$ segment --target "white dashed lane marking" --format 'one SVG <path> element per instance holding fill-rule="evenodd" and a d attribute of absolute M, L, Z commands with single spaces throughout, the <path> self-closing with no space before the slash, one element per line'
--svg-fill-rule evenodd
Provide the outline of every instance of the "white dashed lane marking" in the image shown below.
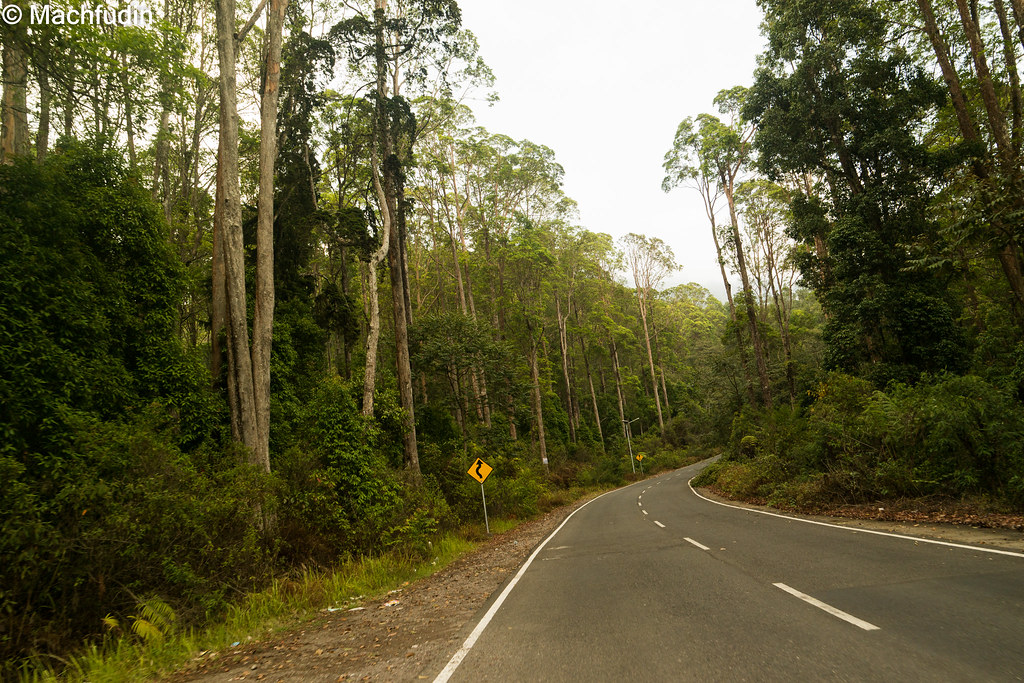
<path fill-rule="evenodd" d="M 867 631 L 876 630 L 880 630 L 879 627 L 858 618 L 790 587 L 783 583 L 774 583 L 773 585 L 788 593 L 836 617 Z"/>
<path fill-rule="evenodd" d="M 684 540 L 704 551 L 709 551 L 710 548 L 688 537 L 684 537 Z"/>

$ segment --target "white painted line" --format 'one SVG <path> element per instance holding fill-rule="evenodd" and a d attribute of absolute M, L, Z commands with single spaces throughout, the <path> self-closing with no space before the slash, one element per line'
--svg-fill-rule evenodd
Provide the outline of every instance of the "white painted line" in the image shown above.
<path fill-rule="evenodd" d="M 921 537 L 847 526 L 786 515 L 753 508 L 749 508 L 717 501 L 702 495 L 694 489 L 691 478 L 688 482 L 691 491 L 698 497 L 708 502 L 725 507 L 774 517 L 853 532 L 883 536 L 923 543 L 932 544 L 987 553 L 1011 556 L 1024 558 L 1024 553 L 949 542 Z"/>
<path fill-rule="evenodd" d="M 642 502 L 638 500 L 638 506 L 641 507 L 642 507 Z"/>
<path fill-rule="evenodd" d="M 467 655 L 512 590 L 537 556 L 547 544 L 577 512 L 596 500 L 615 491 L 608 491 L 585 503 L 568 515 L 564 521 L 542 542 L 536 548 L 491 606 L 460 648 L 452 657 L 434 680 L 434 683 L 446 683 Z"/>
<path fill-rule="evenodd" d="M 860 628 L 867 631 L 880 630 L 879 627 L 851 615 L 830 605 L 790 587 L 783 583 L 774 583 L 773 585 L 810 604 L 834 616 Z"/>
<path fill-rule="evenodd" d="M 701 549 L 701 550 L 708 551 L 710 550 L 710 548 L 688 537 L 684 537 L 684 540 Z"/>
<path fill-rule="evenodd" d="M 664 524 L 663 524 L 659 521 L 654 521 L 655 524 L 662 528 L 666 528 Z"/>
<path fill-rule="evenodd" d="M 648 511 L 644 510 L 642 510 L 642 511 L 645 516 L 649 514 Z"/>

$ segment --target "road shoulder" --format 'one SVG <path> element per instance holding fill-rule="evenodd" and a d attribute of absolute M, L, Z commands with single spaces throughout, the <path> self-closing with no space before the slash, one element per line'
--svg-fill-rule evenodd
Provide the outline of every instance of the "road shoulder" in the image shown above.
<path fill-rule="evenodd" d="M 1020 552 L 1024 552 L 1024 532 L 1012 529 L 977 526 L 944 522 L 927 519 L 914 519 L 913 511 L 889 511 L 891 515 L 902 514 L 911 518 L 906 520 L 894 519 L 871 519 L 863 517 L 872 512 L 867 506 L 849 506 L 844 515 L 834 514 L 828 515 L 803 513 L 780 509 L 769 506 L 730 499 L 706 487 L 696 487 L 700 494 L 714 501 L 743 508 L 754 509 L 856 529 L 863 529 L 918 537 L 954 543 L 959 543 Z M 884 505 L 873 511 L 884 517 L 886 511 Z"/>

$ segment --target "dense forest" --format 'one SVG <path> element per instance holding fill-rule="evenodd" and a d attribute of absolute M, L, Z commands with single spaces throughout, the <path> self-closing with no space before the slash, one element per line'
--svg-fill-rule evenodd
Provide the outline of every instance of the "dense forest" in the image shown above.
<path fill-rule="evenodd" d="M 783 505 L 933 496 L 1024 506 L 1024 299 L 1021 56 L 1024 52 L 1024 5 L 1019 1 L 760 0 L 768 46 L 749 88 L 724 86 L 705 114 L 685 115 L 666 153 L 664 191 L 700 193 L 708 222 L 679 228 L 712 232 L 726 301 L 680 279 L 674 254 L 662 240 L 633 232 L 617 239 L 583 227 L 552 148 L 477 127 L 472 110 L 494 96 L 494 79 L 454 0 L 382 0 L 301 5 L 280 0 L 165 0 L 153 26 L 0 26 L 3 51 L 2 146 L 0 150 L 0 491 L 0 650 L 9 676 L 24 656 L 59 654 L 132 618 L 159 630 L 171 616 L 201 624 L 276 575 L 386 552 L 428 555 L 434 534 L 480 521 L 480 492 L 465 471 L 481 455 L 495 468 L 486 496 L 494 514 L 526 518 L 571 488 L 617 485 L 633 477 L 638 452 L 647 471 L 722 452 L 704 480 L 727 492 Z"/>

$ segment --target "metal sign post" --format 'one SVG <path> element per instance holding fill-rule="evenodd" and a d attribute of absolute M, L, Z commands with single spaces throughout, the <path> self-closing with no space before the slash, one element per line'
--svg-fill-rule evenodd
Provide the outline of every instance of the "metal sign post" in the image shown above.
<path fill-rule="evenodd" d="M 486 500 L 483 483 L 481 483 L 481 492 L 483 504 L 483 508 L 485 520 L 485 525 L 486 531 L 489 536 L 490 533 L 489 528 L 489 524 L 486 505 Z"/>
<path fill-rule="evenodd" d="M 481 459 L 477 458 L 467 473 L 481 484 L 481 491 L 485 521 L 485 527 L 488 535 L 490 534 L 489 527 L 489 523 L 486 506 L 486 498 L 484 488 L 484 482 L 489 475 L 494 469 Z"/>

